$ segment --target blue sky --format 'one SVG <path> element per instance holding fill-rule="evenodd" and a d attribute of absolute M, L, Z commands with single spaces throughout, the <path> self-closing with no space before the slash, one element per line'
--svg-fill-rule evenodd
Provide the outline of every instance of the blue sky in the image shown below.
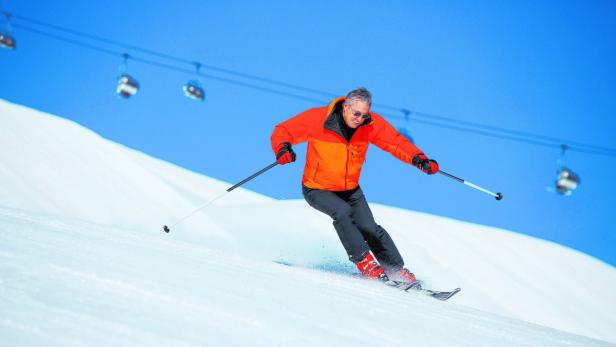
<path fill-rule="evenodd" d="M 372 90 L 375 102 L 477 123 L 615 148 L 616 112 L 616 4 L 610 1 L 469 1 L 435 2 L 397 1 L 223 2 L 195 1 L 173 2 L 128 0 L 95 3 L 74 1 L 2 1 L 0 7 L 22 16 L 222 68 L 278 80 L 341 95 L 360 85 Z M 82 48 L 19 29 L 18 24 L 43 29 L 15 18 L 14 34 L 18 47 L 16 51 L 0 50 L 0 98 L 69 118 L 114 141 L 203 174 L 234 183 L 274 161 L 268 142 L 274 125 L 305 109 L 321 105 L 203 77 L 208 100 L 202 103 L 184 98 L 180 86 L 195 76 L 129 61 L 127 71 L 139 80 L 142 87 L 137 96 L 125 101 L 114 94 L 121 57 Z M 572 197 L 562 197 L 545 191 L 555 179 L 560 149 L 510 141 L 409 121 L 390 119 L 395 126 L 406 126 L 425 153 L 439 161 L 442 169 L 504 195 L 502 202 L 441 176 L 428 177 L 372 146 L 360 181 L 369 201 L 500 227 L 564 244 L 616 266 L 616 216 L 610 200 L 616 193 L 616 157 L 577 152 L 567 154 L 567 164 L 581 176 L 582 183 Z M 247 184 L 246 188 L 281 199 L 301 198 L 300 182 L 306 145 L 299 145 L 299 162 L 275 169 Z M 81 39 L 104 48 L 154 60 L 141 53 Z M 230 76 L 203 68 L 202 72 L 226 78 Z M 191 66 L 155 59 L 190 71 Z M 328 97 L 296 92 L 322 101 Z M 255 83 L 235 76 L 237 81 Z M 378 221 L 387 229 L 387 220 Z"/>

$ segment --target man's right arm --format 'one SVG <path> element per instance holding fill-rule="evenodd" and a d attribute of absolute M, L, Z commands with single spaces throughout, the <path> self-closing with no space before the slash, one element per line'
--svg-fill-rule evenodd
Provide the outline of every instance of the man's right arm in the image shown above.
<path fill-rule="evenodd" d="M 315 122 L 318 122 L 318 116 L 317 114 L 319 109 L 314 108 L 303 112 L 275 126 L 274 130 L 270 138 L 272 149 L 276 155 L 284 143 L 288 143 L 293 145 L 307 141 L 310 137 L 315 126 Z"/>

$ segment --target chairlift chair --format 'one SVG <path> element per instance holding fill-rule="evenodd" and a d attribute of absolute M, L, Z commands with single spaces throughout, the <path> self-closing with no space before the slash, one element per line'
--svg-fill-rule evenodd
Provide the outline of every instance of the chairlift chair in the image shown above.
<path fill-rule="evenodd" d="M 134 78 L 127 74 L 122 74 L 118 79 L 118 85 L 116 91 L 117 94 L 124 98 L 128 98 L 134 95 L 138 92 L 139 88 L 139 84 Z"/>
<path fill-rule="evenodd" d="M 8 49 L 15 49 L 16 45 L 16 41 L 15 41 L 14 37 L 13 37 L 7 33 L 0 32 L 0 47 Z"/>
<path fill-rule="evenodd" d="M 415 140 L 407 129 L 406 127 L 400 127 L 397 129 L 399 133 L 410 141 L 411 143 L 415 144 Z"/>
<path fill-rule="evenodd" d="M 182 88 L 186 96 L 192 99 L 202 101 L 205 99 L 205 93 L 199 82 L 195 80 L 190 80 L 192 81 L 187 82 Z"/>
<path fill-rule="evenodd" d="M 572 171 L 566 167 L 562 167 L 558 175 L 557 179 L 555 183 L 557 192 L 563 195 L 571 195 L 572 191 L 576 189 L 580 182 L 579 176 Z"/>

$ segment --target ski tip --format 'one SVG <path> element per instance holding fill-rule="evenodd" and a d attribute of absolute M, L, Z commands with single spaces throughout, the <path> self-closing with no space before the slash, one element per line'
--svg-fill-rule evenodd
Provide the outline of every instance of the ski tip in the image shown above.
<path fill-rule="evenodd" d="M 163 230 L 167 233 L 171 232 L 170 231 L 170 230 L 167 225 L 164 225 Z"/>
<path fill-rule="evenodd" d="M 426 290 L 425 293 L 430 296 L 434 298 L 442 301 L 446 301 L 456 294 L 461 291 L 461 288 L 456 288 L 450 291 L 438 291 Z"/>
<path fill-rule="evenodd" d="M 448 295 L 444 296 L 441 300 L 445 301 L 449 299 L 462 290 L 460 289 L 462 288 L 455 288 L 455 289 L 451 291 Z"/>

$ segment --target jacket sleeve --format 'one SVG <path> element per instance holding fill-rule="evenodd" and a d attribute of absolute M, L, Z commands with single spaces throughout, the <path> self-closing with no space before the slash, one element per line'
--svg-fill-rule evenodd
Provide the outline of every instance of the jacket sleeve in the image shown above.
<path fill-rule="evenodd" d="M 393 126 L 380 116 L 376 115 L 375 120 L 374 128 L 369 141 L 381 149 L 390 153 L 402 161 L 412 165 L 412 160 L 414 156 L 423 152 L 395 129 Z"/>
<path fill-rule="evenodd" d="M 316 118 L 317 109 L 310 109 L 299 114 L 275 126 L 275 127 L 270 139 L 272 148 L 275 154 L 277 152 L 281 143 L 288 142 L 294 145 L 308 140 L 312 132 Z"/>

